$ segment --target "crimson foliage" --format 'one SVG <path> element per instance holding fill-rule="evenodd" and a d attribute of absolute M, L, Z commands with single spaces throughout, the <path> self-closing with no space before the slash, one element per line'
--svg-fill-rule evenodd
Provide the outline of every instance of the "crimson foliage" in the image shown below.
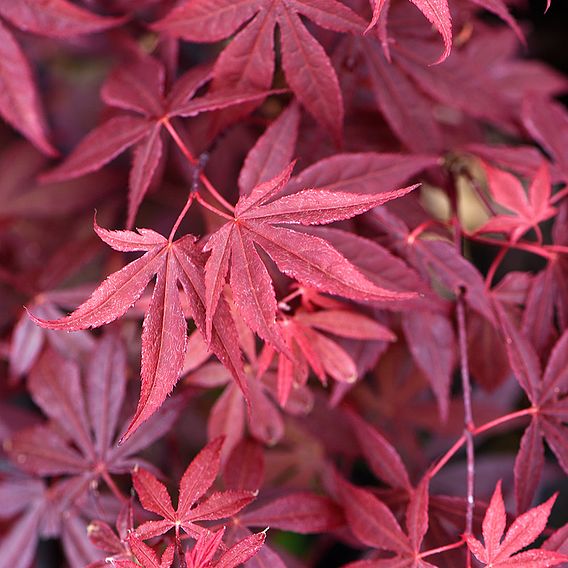
<path fill-rule="evenodd" d="M 559 512 L 568 469 L 568 112 L 553 98 L 568 91 L 568 80 L 542 63 L 522 57 L 523 28 L 511 14 L 523 2 L 499 0 L 0 0 L 0 158 L 0 354 L 3 360 L 0 393 L 0 568 L 39 566 L 181 568 L 344 566 L 352 568 L 488 566 L 537 568 L 568 564 L 568 526 Z"/>

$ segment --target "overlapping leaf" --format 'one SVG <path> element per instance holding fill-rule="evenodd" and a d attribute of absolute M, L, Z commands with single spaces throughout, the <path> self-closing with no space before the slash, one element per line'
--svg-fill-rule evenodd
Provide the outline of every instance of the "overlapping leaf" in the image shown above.
<path fill-rule="evenodd" d="M 416 186 L 374 195 L 361 195 L 321 189 L 308 189 L 278 198 L 278 194 L 284 189 L 291 175 L 293 163 L 273 179 L 258 185 L 251 190 L 250 194 L 240 199 L 235 208 L 235 217 L 211 236 L 204 249 L 212 252 L 206 264 L 207 308 L 207 335 L 210 335 L 210 323 L 221 295 L 223 286 L 230 270 L 230 283 L 235 303 L 245 321 L 257 334 L 278 349 L 289 353 L 276 322 L 277 304 L 269 273 L 256 247 L 260 247 L 269 255 L 281 271 L 308 286 L 326 292 L 358 300 L 374 300 L 388 303 L 412 298 L 412 294 L 399 293 L 378 287 L 365 278 L 361 273 L 327 242 L 315 236 L 303 234 L 293 230 L 293 225 L 318 225 L 349 218 L 412 191 Z"/>
<path fill-rule="evenodd" d="M 147 510 L 160 516 L 161 520 L 145 522 L 136 529 L 136 536 L 144 540 L 163 534 L 173 528 L 179 533 L 180 528 L 195 539 L 208 534 L 208 530 L 196 523 L 230 517 L 254 500 L 257 492 L 240 490 L 216 492 L 204 497 L 215 481 L 220 465 L 220 455 L 223 439 L 217 438 L 204 447 L 189 465 L 180 481 L 179 490 L 179 498 L 177 508 L 173 508 L 170 497 L 165 486 L 151 473 L 140 468 L 133 472 L 133 483 L 142 505 Z"/>
<path fill-rule="evenodd" d="M 548 219 L 556 214 L 556 209 L 550 204 L 551 190 L 551 181 L 548 166 L 544 163 L 532 181 L 528 191 L 528 196 L 519 180 L 509 173 L 486 166 L 489 191 L 495 201 L 510 211 L 514 212 L 515 216 L 502 214 L 493 217 L 479 229 L 479 232 L 499 232 L 507 234 L 512 240 L 516 241 L 528 230 L 532 228 L 539 230 L 538 224 Z"/>
<path fill-rule="evenodd" d="M 227 38 L 236 32 L 246 21 L 251 20 L 236 35 L 217 61 L 214 71 L 213 89 L 250 89 L 265 90 L 270 88 L 274 71 L 274 40 L 275 26 L 279 27 L 282 58 L 282 66 L 288 82 L 298 99 L 315 118 L 339 139 L 341 135 L 343 116 L 342 96 L 336 74 L 323 48 L 307 30 L 300 16 L 308 18 L 320 26 L 335 31 L 361 33 L 366 24 L 355 12 L 336 0 L 244 0 L 236 3 L 225 0 L 187 0 L 174 9 L 164 18 L 154 24 L 154 29 L 194 42 L 213 42 Z"/>
<path fill-rule="evenodd" d="M 203 270 L 204 259 L 192 237 L 187 236 L 173 242 L 151 230 L 140 228 L 139 232 L 125 231 L 110 231 L 102 228 L 95 224 L 95 230 L 101 239 L 117 251 L 145 251 L 144 255 L 108 277 L 93 293 L 91 297 L 71 314 L 59 320 L 44 320 L 31 316 L 38 325 L 52 329 L 71 331 L 101 326 L 123 316 L 132 305 L 138 300 L 152 278 L 156 275 L 156 282 L 150 304 L 144 320 L 142 336 L 142 367 L 141 374 L 142 386 L 137 411 L 123 439 L 127 438 L 160 407 L 176 383 L 183 367 L 187 336 L 187 324 L 182 310 L 178 287 L 182 288 L 188 300 L 192 316 L 197 326 L 205 333 L 205 286 Z M 220 301 L 215 314 L 211 316 L 211 348 L 233 375 L 242 389 L 246 391 L 239 349 L 235 339 L 236 335 L 230 313 L 224 301 Z"/>
<path fill-rule="evenodd" d="M 173 404 L 119 448 L 115 444 L 121 425 L 119 421 L 125 397 L 126 380 L 125 355 L 124 349 L 115 337 L 109 336 L 100 341 L 90 360 L 89 369 L 83 382 L 77 365 L 50 351 L 44 354 L 32 371 L 29 381 L 29 389 L 36 403 L 57 427 L 48 424 L 21 430 L 10 440 L 9 453 L 13 460 L 27 471 L 42 476 L 67 475 L 76 476 L 82 483 L 83 490 L 87 489 L 90 482 L 97 482 L 102 475 L 128 472 L 139 460 L 133 459 L 136 453 L 162 436 L 170 427 L 177 417 L 179 409 Z"/>

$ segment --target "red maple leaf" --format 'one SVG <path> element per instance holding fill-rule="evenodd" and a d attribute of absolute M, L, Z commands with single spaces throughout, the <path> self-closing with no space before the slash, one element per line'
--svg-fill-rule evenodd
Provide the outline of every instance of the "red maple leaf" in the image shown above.
<path fill-rule="evenodd" d="M 126 111 L 111 118 L 90 132 L 61 164 L 41 177 L 43 181 L 59 181 L 74 178 L 97 170 L 129 148 L 134 145 L 134 157 L 129 179 L 129 193 L 127 227 L 132 227 L 139 207 L 155 175 L 163 153 L 163 129 L 169 127 L 169 120 L 178 117 L 189 117 L 249 101 L 264 99 L 268 93 L 255 91 L 224 91 L 193 98 L 197 90 L 212 78 L 209 67 L 199 67 L 192 69 L 182 76 L 165 92 L 165 67 L 160 61 L 150 56 L 140 56 L 133 61 L 114 70 L 103 85 L 101 93 L 103 101 L 110 106 Z"/>
<path fill-rule="evenodd" d="M 244 0 L 237 2 L 230 0 L 189 0 L 176 7 L 164 18 L 154 24 L 153 29 L 194 42 L 214 42 L 228 38 L 246 22 L 250 20 L 237 34 L 217 60 L 214 70 L 214 89 L 232 88 L 266 90 L 271 86 L 275 66 L 274 27 L 279 26 L 283 69 L 288 83 L 300 102 L 311 112 L 318 121 L 340 139 L 343 119 L 343 107 L 341 90 L 334 68 L 320 43 L 309 33 L 299 16 L 305 16 L 320 26 L 335 31 L 357 33 L 364 31 L 365 23 L 357 14 L 336 0 Z"/>
<path fill-rule="evenodd" d="M 95 230 L 101 239 L 114 249 L 122 252 L 145 251 L 144 255 L 108 277 L 93 293 L 91 297 L 70 315 L 58 320 L 42 320 L 30 314 L 33 320 L 42 327 L 70 331 L 102 326 L 120 317 L 137 301 L 152 278 L 157 276 L 151 302 L 144 319 L 142 341 L 141 393 L 136 413 L 122 441 L 126 439 L 161 406 L 179 378 L 183 366 L 187 340 L 187 326 L 180 300 L 178 285 L 182 287 L 188 300 L 192 316 L 199 329 L 205 334 L 205 285 L 203 269 L 205 259 L 193 237 L 187 235 L 176 241 L 170 240 L 150 229 L 140 229 L 137 233 L 132 231 L 109 231 L 98 226 L 95 220 Z M 211 316 L 211 349 L 229 369 L 242 389 L 246 390 L 240 353 L 231 316 L 224 301 L 220 301 L 215 314 Z"/>
<path fill-rule="evenodd" d="M 51 420 L 51 423 L 31 427 L 17 432 L 6 444 L 9 456 L 23 470 L 43 477 L 60 476 L 71 476 L 77 481 L 76 496 L 88 491 L 89 487 L 101 479 L 108 480 L 110 474 L 128 473 L 141 460 L 133 455 L 152 443 L 166 432 L 178 416 L 179 408 L 172 406 L 154 420 L 148 423 L 119 448 L 115 444 L 121 425 L 119 420 L 126 392 L 126 357 L 124 348 L 114 336 L 110 335 L 99 341 L 90 359 L 88 371 L 83 382 L 77 365 L 52 351 L 45 352 L 33 368 L 28 381 L 28 387 L 35 402 Z"/>
<path fill-rule="evenodd" d="M 408 193 L 418 186 L 413 186 L 394 191 L 368 195 L 318 189 L 308 189 L 278 198 L 289 180 L 294 164 L 290 165 L 275 177 L 254 187 L 249 194 L 240 198 L 235 208 L 234 217 L 211 236 L 205 246 L 205 251 L 211 251 L 206 267 L 207 305 L 207 335 L 229 271 L 231 288 L 236 306 L 247 324 L 261 337 L 283 352 L 290 353 L 276 322 L 277 303 L 270 276 L 257 246 L 267 253 L 281 271 L 305 285 L 325 292 L 363 301 L 375 300 L 386 304 L 412 298 L 413 294 L 390 291 L 374 284 L 327 242 L 319 237 L 294 230 L 294 225 L 320 225 L 349 218 Z"/>
<path fill-rule="evenodd" d="M 178 507 L 174 509 L 166 487 L 151 473 L 143 469 L 137 469 L 132 473 L 133 483 L 141 503 L 145 509 L 160 516 L 162 520 L 148 521 L 136 528 L 135 535 L 144 540 L 163 534 L 175 527 L 178 543 L 180 528 L 193 538 L 197 539 L 201 536 L 209 534 L 209 530 L 195 523 L 202 521 L 208 521 L 226 518 L 232 516 L 255 499 L 257 491 L 240 490 L 216 492 L 204 497 L 215 481 L 220 465 L 221 448 L 223 443 L 223 438 L 217 438 L 205 446 L 188 466 L 182 477 L 179 487 Z"/>
<path fill-rule="evenodd" d="M 532 509 L 516 518 L 504 537 L 506 525 L 506 512 L 501 489 L 501 483 L 499 480 L 484 519 L 482 528 L 484 545 L 472 535 L 465 535 L 468 547 L 475 556 L 486 566 L 494 568 L 516 567 L 521 568 L 545 568 L 558 565 L 568 560 L 568 556 L 557 552 L 541 549 L 535 549 L 519 552 L 533 542 L 544 529 L 557 495 L 553 496 L 543 504 Z"/>
<path fill-rule="evenodd" d="M 519 180 L 510 173 L 484 165 L 487 175 L 489 192 L 496 202 L 516 215 L 500 214 L 489 219 L 478 231 L 484 233 L 497 232 L 507 234 L 511 240 L 516 241 L 531 228 L 536 230 L 541 241 L 542 237 L 538 224 L 556 215 L 556 208 L 550 204 L 551 192 L 551 183 L 548 165 L 544 163 L 534 177 L 528 189 L 528 196 Z"/>

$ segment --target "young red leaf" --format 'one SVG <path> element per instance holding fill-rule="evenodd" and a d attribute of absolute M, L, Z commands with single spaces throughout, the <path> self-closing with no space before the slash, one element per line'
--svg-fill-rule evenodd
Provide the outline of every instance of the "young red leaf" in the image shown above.
<path fill-rule="evenodd" d="M 538 230 L 538 223 L 542 222 L 555 215 L 556 209 L 550 205 L 551 189 L 550 175 L 547 164 L 543 164 L 534 177 L 529 188 L 528 198 L 521 183 L 513 176 L 506 172 L 485 166 L 488 177 L 489 189 L 493 197 L 497 202 L 516 214 L 516 217 L 505 215 L 497 215 L 493 217 L 478 230 L 484 232 L 503 232 L 509 235 L 512 240 L 517 241 L 530 227 Z"/>
<path fill-rule="evenodd" d="M 321 190 L 305 190 L 295 194 L 274 199 L 289 179 L 291 167 L 272 180 L 256 186 L 249 195 L 240 199 L 235 209 L 235 220 L 223 226 L 207 243 L 205 249 L 213 251 L 206 266 L 208 306 L 213 309 L 221 292 L 221 286 L 230 263 L 230 280 L 235 302 L 241 314 L 255 332 L 281 350 L 286 351 L 276 324 L 276 302 L 269 275 L 255 247 L 259 245 L 275 262 L 279 269 L 304 284 L 322 291 L 357 299 L 389 301 L 404 299 L 411 296 L 388 291 L 375 286 L 330 245 L 321 239 L 294 231 L 281 224 L 323 224 L 351 217 L 412 190 L 408 188 L 376 195 L 361 195 Z"/>
<path fill-rule="evenodd" d="M 473 553 L 484 565 L 497 567 L 514 566 L 540 567 L 544 568 L 558 565 L 566 561 L 568 557 L 556 552 L 539 549 L 516 553 L 532 543 L 544 529 L 556 498 L 556 494 L 543 504 L 530 510 L 516 518 L 503 538 L 506 525 L 506 513 L 501 490 L 501 483 L 499 480 L 483 521 L 483 528 L 484 546 L 473 535 L 465 535 L 468 546 Z"/>
<path fill-rule="evenodd" d="M 204 520 L 214 520 L 228 517 L 236 513 L 255 498 L 256 493 L 248 491 L 227 491 L 213 494 L 197 503 L 211 486 L 218 472 L 222 439 L 216 439 L 208 444 L 189 465 L 184 474 L 180 483 L 179 500 L 177 509 L 173 508 L 170 497 L 165 486 L 152 474 L 144 470 L 135 470 L 132 476 L 134 486 L 144 508 L 162 517 L 161 521 L 147 521 L 137 528 L 136 535 L 144 539 L 163 534 L 175 526 L 177 531 L 181 528 L 192 537 L 207 534 L 208 530 L 194 523 Z"/>

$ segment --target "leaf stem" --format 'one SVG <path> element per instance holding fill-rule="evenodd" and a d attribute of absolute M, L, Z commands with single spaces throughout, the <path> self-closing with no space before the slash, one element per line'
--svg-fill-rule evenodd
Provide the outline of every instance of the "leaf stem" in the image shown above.
<path fill-rule="evenodd" d="M 162 123 L 167 130 L 182 153 L 191 165 L 197 168 L 200 166 L 199 162 L 187 147 L 167 117 L 162 119 Z M 216 200 L 229 211 L 234 212 L 234 207 L 227 201 L 226 201 L 210 181 L 203 171 L 199 171 L 199 178 L 203 185 Z"/>
<path fill-rule="evenodd" d="M 476 428 L 473 432 L 474 435 L 478 435 L 517 418 L 533 415 L 537 413 L 538 409 L 534 407 L 530 407 L 525 409 L 508 414 L 491 421 Z"/>
<path fill-rule="evenodd" d="M 109 488 L 112 492 L 117 498 L 117 499 L 123 503 L 127 503 L 129 500 L 120 490 L 106 469 L 101 471 L 101 476 Z"/>
<path fill-rule="evenodd" d="M 485 281 L 485 287 L 488 291 L 490 289 L 495 276 L 497 270 L 510 248 L 509 246 L 503 246 L 495 257 L 491 264 L 486 276 Z"/>
<path fill-rule="evenodd" d="M 516 242 L 500 241 L 483 237 L 473 234 L 467 234 L 466 236 L 471 240 L 484 244 L 501 247 L 505 245 L 509 248 L 515 248 L 520 250 L 524 250 L 543 257 L 552 261 L 557 253 L 568 253 L 568 247 L 566 247 L 555 245 L 540 245 L 524 242 Z"/>
<path fill-rule="evenodd" d="M 168 241 L 171 243 L 183 219 L 192 205 L 194 199 L 197 194 L 192 192 L 189 195 L 184 207 L 175 222 L 168 237 Z"/>
<path fill-rule="evenodd" d="M 419 554 L 417 558 L 423 558 L 434 555 L 438 554 L 461 547 L 465 544 L 465 540 L 461 539 L 463 540 L 458 541 L 458 542 L 443 546 L 433 549 L 427 550 Z"/>
<path fill-rule="evenodd" d="M 559 201 L 568 195 L 568 186 L 559 191 L 550 198 L 550 205 L 554 205 Z"/>
<path fill-rule="evenodd" d="M 196 195 L 196 201 L 205 208 L 224 218 L 228 220 L 234 220 L 232 216 L 228 215 L 207 202 L 198 194 L 194 194 Z"/>

